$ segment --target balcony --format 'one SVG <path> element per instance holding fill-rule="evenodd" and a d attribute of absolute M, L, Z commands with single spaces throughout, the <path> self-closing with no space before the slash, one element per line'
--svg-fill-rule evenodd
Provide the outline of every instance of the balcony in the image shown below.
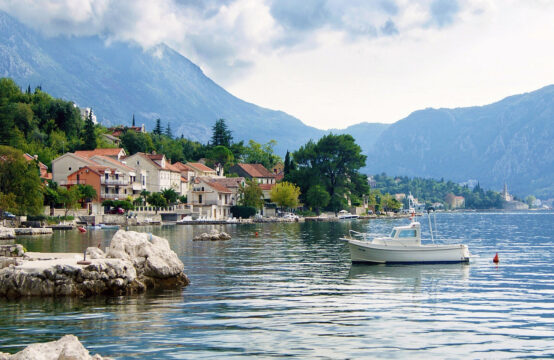
<path fill-rule="evenodd" d="M 135 191 L 144 190 L 146 189 L 146 185 L 142 185 L 141 183 L 137 182 L 133 182 L 132 185 L 132 190 Z"/>
<path fill-rule="evenodd" d="M 84 180 L 63 180 L 59 182 L 58 185 L 63 186 L 70 186 L 77 185 L 82 184 L 80 185 L 85 185 L 88 183 Z"/>
<path fill-rule="evenodd" d="M 120 186 L 129 185 L 129 180 L 127 179 L 107 179 L 104 177 L 102 177 L 101 180 L 101 184 L 111 186 L 109 185 L 116 186 Z"/>
<path fill-rule="evenodd" d="M 125 199 L 127 195 L 123 194 L 119 194 L 105 193 L 101 193 L 101 198 L 104 199 Z"/>

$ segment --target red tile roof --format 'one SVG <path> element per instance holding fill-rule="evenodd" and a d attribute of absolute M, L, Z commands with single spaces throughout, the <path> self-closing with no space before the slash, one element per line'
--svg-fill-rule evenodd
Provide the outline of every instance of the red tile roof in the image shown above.
<path fill-rule="evenodd" d="M 113 163 L 111 164 L 116 165 L 123 168 L 128 171 L 134 171 L 134 169 L 125 164 L 122 163 L 110 157 L 105 156 L 101 155 L 95 155 L 92 157 L 96 157 L 108 162 Z M 94 159 L 90 159 L 93 160 L 94 162 Z"/>
<path fill-rule="evenodd" d="M 186 165 L 193 168 L 195 170 L 203 172 L 215 172 L 215 170 L 210 168 L 205 165 L 200 163 L 196 163 L 188 162 Z"/>
<path fill-rule="evenodd" d="M 244 164 L 240 163 L 236 165 L 238 166 L 250 176 L 253 178 L 275 178 L 275 174 L 274 174 L 268 170 L 261 164 Z"/>
<path fill-rule="evenodd" d="M 188 166 L 180 162 L 175 162 L 177 163 L 173 163 L 172 165 L 177 168 L 182 172 L 187 171 L 193 172 L 193 169 L 192 169 Z"/>
<path fill-rule="evenodd" d="M 95 155 L 112 156 L 118 156 L 119 154 L 122 150 L 125 151 L 121 148 L 101 148 L 93 150 L 75 151 L 75 155 L 86 158 L 89 158 Z"/>
<path fill-rule="evenodd" d="M 261 190 L 270 190 L 277 184 L 258 184 L 258 186 L 259 186 Z"/>
<path fill-rule="evenodd" d="M 208 185 L 217 191 L 223 193 L 232 193 L 229 189 L 224 186 L 223 185 L 216 182 L 209 182 Z"/>
<path fill-rule="evenodd" d="M 243 177 L 234 177 L 230 178 L 212 178 L 211 181 L 214 182 L 218 183 L 228 188 L 238 188 L 239 186 L 246 179 Z"/>

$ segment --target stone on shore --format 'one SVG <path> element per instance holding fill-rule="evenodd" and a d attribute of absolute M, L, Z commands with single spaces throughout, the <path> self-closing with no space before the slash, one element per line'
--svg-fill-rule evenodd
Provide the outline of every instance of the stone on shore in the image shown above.
<path fill-rule="evenodd" d="M 230 235 L 224 232 L 219 233 L 216 229 L 212 229 L 210 233 L 203 233 L 194 237 L 193 240 L 196 241 L 212 241 L 223 240 L 227 240 L 232 239 Z"/>
<path fill-rule="evenodd" d="M 56 341 L 41 343 L 37 343 L 29 345 L 23 350 L 15 354 L 1 353 L 0 351 L 0 360 L 104 360 L 110 360 L 112 359 L 98 355 L 91 356 L 88 351 L 81 343 L 75 335 L 66 335 Z"/>
<path fill-rule="evenodd" d="M 179 288 L 189 283 L 187 276 L 183 273 L 184 265 L 170 248 L 167 240 L 150 234 L 119 230 L 114 236 L 106 253 L 97 248 L 87 248 L 88 259 L 83 263 L 83 255 L 79 254 L 55 253 L 51 254 L 37 253 L 25 253 L 26 257 L 4 263 L 5 268 L 0 268 L 0 296 L 15 298 L 23 296 L 71 296 L 82 297 L 96 295 L 123 295 L 143 292 L 148 289 L 167 288 Z"/>
<path fill-rule="evenodd" d="M 0 239 L 15 239 L 15 231 L 13 228 L 9 228 L 2 226 L 0 226 Z"/>

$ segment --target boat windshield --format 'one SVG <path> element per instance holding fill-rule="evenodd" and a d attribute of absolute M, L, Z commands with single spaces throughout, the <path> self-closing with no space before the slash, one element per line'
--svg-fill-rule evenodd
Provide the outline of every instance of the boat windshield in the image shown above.
<path fill-rule="evenodd" d="M 394 238 L 396 234 L 397 230 L 395 229 L 393 229 L 390 235 L 391 238 Z"/>
<path fill-rule="evenodd" d="M 401 230 L 399 234 L 399 238 L 411 238 L 416 237 L 416 230 L 414 229 L 409 229 L 405 230 Z"/>

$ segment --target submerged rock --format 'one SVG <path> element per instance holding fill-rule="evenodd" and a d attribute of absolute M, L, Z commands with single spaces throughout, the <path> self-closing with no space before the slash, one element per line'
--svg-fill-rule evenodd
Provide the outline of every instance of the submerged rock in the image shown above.
<path fill-rule="evenodd" d="M 207 241 L 228 240 L 232 239 L 230 235 L 224 232 L 219 233 L 216 229 L 212 229 L 210 233 L 203 233 L 193 238 L 194 241 Z"/>
<path fill-rule="evenodd" d="M 90 256 L 83 262 L 83 256 L 78 254 L 32 254 L 28 260 L 23 259 L 0 270 L 0 296 L 15 298 L 22 296 L 74 296 L 83 297 L 101 294 L 112 295 L 122 295 L 142 292 L 148 289 L 165 288 L 178 288 L 189 284 L 187 276 L 183 273 L 184 265 L 170 248 L 167 240 L 150 234 L 119 230 L 114 236 L 106 253 L 97 248 L 87 248 L 86 253 Z"/>
<path fill-rule="evenodd" d="M 15 354 L 1 353 L 0 351 L 0 360 L 104 360 L 110 360 L 112 359 L 98 355 L 91 356 L 88 351 L 80 342 L 76 336 L 72 335 L 66 335 L 56 341 L 32 344 L 28 346 L 23 350 Z"/>

